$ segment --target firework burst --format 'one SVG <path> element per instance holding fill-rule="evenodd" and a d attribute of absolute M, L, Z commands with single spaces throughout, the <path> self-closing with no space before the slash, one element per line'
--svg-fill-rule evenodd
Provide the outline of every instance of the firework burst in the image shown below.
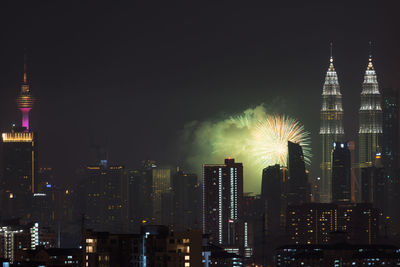
<path fill-rule="evenodd" d="M 310 165 L 311 155 L 310 136 L 309 132 L 305 131 L 304 127 L 300 122 L 285 115 L 268 115 L 265 120 L 258 120 L 255 124 L 250 142 L 251 146 L 251 150 L 254 154 L 255 158 L 259 165 L 264 167 L 275 164 L 279 164 L 287 167 L 287 149 L 288 141 L 298 143 L 302 146 L 305 162 Z"/>
<path fill-rule="evenodd" d="M 189 152 L 186 157 L 189 166 L 201 173 L 199 162 L 208 163 L 222 162 L 225 158 L 230 157 L 235 158 L 236 161 L 243 163 L 245 180 L 244 181 L 245 191 L 259 193 L 263 168 L 276 164 L 287 166 L 287 142 L 290 141 L 298 143 L 302 146 L 305 161 L 309 166 L 311 158 L 311 144 L 310 135 L 304 128 L 302 123 L 286 115 L 274 115 L 268 112 L 264 105 L 259 105 L 254 107 L 246 109 L 238 115 L 217 120 L 209 120 L 202 122 L 196 122 L 187 127 L 185 133 L 186 140 L 185 144 Z"/>
<path fill-rule="evenodd" d="M 232 156 L 237 158 L 238 160 L 249 161 L 250 167 L 254 167 L 259 171 L 268 166 L 276 164 L 283 166 L 287 166 L 287 153 L 288 141 L 298 143 L 302 146 L 305 162 L 310 165 L 311 154 L 310 135 L 305 129 L 303 125 L 298 121 L 285 115 L 276 115 L 256 116 L 253 114 L 246 114 L 241 116 L 232 117 L 224 123 L 223 129 L 219 129 L 223 132 L 217 142 L 214 142 L 214 146 L 213 153 L 220 155 Z"/>

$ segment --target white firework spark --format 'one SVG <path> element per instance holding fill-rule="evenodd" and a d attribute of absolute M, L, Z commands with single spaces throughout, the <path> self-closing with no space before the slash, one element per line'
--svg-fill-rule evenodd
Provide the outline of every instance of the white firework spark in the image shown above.
<path fill-rule="evenodd" d="M 255 156 L 255 160 L 257 161 L 261 168 L 275 164 L 279 164 L 283 166 L 287 166 L 288 141 L 300 144 L 302 146 L 305 163 L 310 164 L 311 160 L 311 155 L 310 136 L 309 132 L 305 131 L 304 126 L 299 121 L 284 115 L 269 115 L 263 120 L 259 120 L 256 124 L 252 132 L 253 134 L 251 141 L 251 149 Z"/>

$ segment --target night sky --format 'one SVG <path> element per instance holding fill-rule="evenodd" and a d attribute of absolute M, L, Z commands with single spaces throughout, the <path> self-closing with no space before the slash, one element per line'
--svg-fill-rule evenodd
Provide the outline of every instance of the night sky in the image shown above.
<path fill-rule="evenodd" d="M 334 42 L 334 59 L 344 100 L 346 136 L 350 141 L 357 137 L 359 97 L 364 72 L 368 61 L 368 42 L 372 40 L 374 62 L 380 87 L 400 87 L 400 33 L 399 6 L 378 6 L 361 1 L 358 6 L 313 4 L 273 6 L 269 4 L 235 5 L 227 1 L 205 1 L 201 4 L 180 4 L 147 2 L 138 4 L 130 1 L 13 1 L 12 5 L 3 3 L 0 12 L 0 131 L 8 131 L 12 122 L 20 123 L 20 114 L 16 107 L 15 99 L 22 79 L 24 47 L 28 52 L 29 78 L 33 94 L 38 100 L 31 114 L 31 124 L 39 133 L 39 148 L 40 166 L 53 166 L 59 182 L 73 181 L 76 168 L 91 161 L 91 145 L 107 145 L 110 161 L 136 167 L 141 159 L 150 158 L 165 162 L 181 164 L 184 160 L 178 155 L 183 145 L 179 143 L 179 137 L 185 124 L 195 120 L 202 121 L 225 115 L 232 115 L 259 104 L 283 103 L 275 109 L 298 118 L 312 134 L 313 155 L 312 175 L 318 174 L 320 159 L 319 114 L 323 81 L 329 62 L 329 42 Z"/>

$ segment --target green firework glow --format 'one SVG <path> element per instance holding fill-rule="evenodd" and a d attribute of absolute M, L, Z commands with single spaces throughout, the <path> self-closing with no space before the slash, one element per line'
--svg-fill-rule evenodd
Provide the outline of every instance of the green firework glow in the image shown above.
<path fill-rule="evenodd" d="M 186 127 L 186 141 L 189 141 L 190 152 L 188 156 L 188 162 L 195 170 L 199 170 L 200 165 L 206 163 L 222 163 L 225 157 L 233 157 L 238 162 L 242 162 L 244 166 L 245 191 L 250 191 L 256 193 L 260 191 L 262 169 L 268 166 L 276 164 L 286 166 L 287 154 L 287 141 L 299 143 L 302 147 L 304 156 L 306 163 L 310 164 L 311 156 L 311 144 L 310 135 L 299 121 L 286 115 L 272 114 L 267 113 L 264 106 L 261 105 L 254 108 L 245 110 L 242 114 L 217 121 L 194 122 Z"/>

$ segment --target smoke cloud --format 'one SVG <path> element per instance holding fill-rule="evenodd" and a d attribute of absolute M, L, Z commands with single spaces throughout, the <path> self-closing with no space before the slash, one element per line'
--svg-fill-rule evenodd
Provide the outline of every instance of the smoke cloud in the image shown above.
<path fill-rule="evenodd" d="M 260 162 L 254 152 L 254 144 L 252 144 L 254 133 L 255 124 L 265 120 L 268 115 L 272 115 L 273 111 L 268 111 L 266 105 L 262 104 L 252 108 L 249 108 L 234 116 L 227 116 L 223 118 L 201 121 L 193 121 L 185 125 L 183 133 L 183 141 L 185 153 L 184 159 L 186 159 L 185 166 L 194 172 L 199 174 L 199 178 L 201 178 L 202 172 L 202 164 L 214 164 L 223 163 L 224 159 L 228 157 L 235 158 L 235 161 L 243 163 L 244 169 L 244 188 L 245 192 L 260 193 L 262 173 L 262 168 L 269 166 L 260 166 Z"/>

